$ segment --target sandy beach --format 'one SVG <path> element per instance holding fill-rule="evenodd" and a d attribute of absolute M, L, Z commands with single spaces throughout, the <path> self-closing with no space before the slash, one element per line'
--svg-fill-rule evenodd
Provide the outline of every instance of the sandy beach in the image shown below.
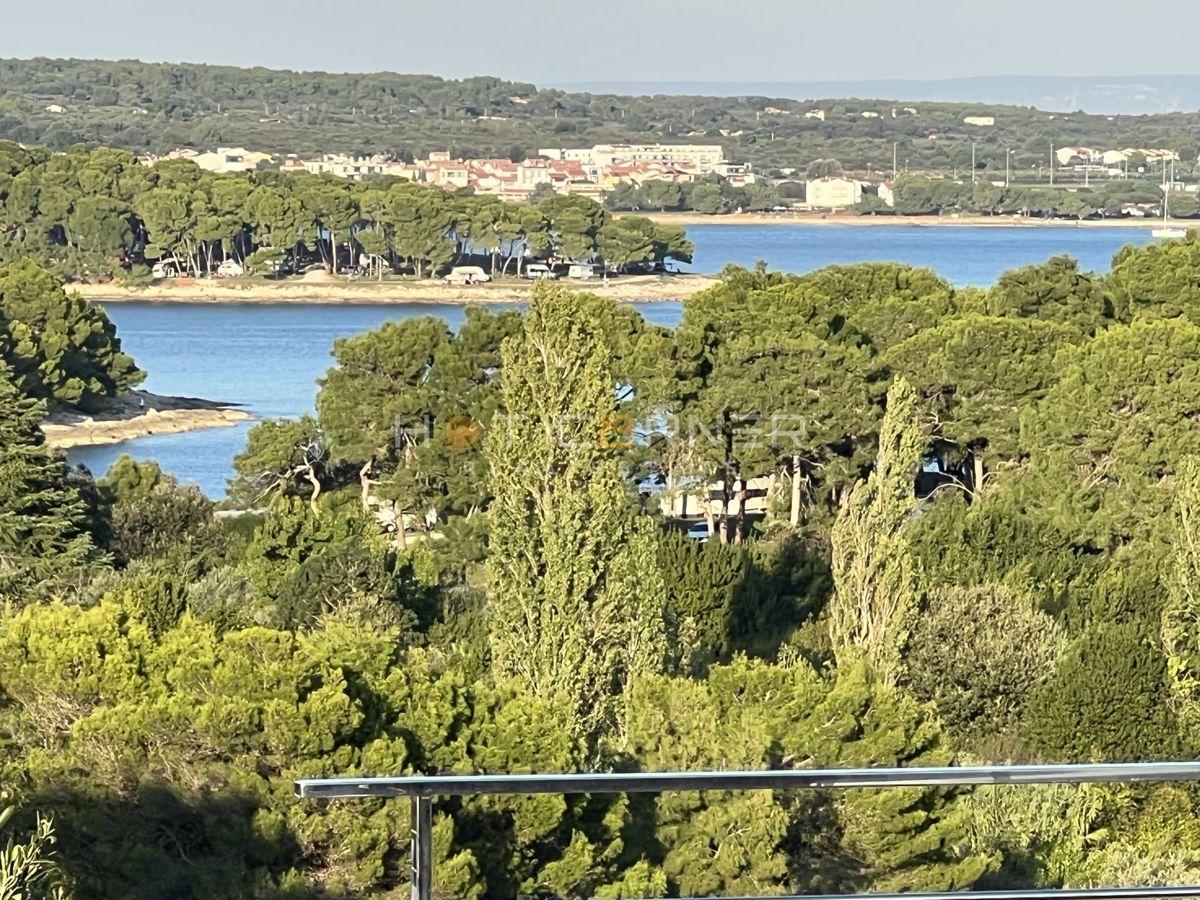
<path fill-rule="evenodd" d="M 87 299 L 108 302 L 133 301 L 177 301 L 222 303 L 257 302 L 434 303 L 484 302 L 489 303 L 528 302 L 535 283 L 528 281 L 510 281 L 462 286 L 450 285 L 434 280 L 392 280 L 380 282 L 334 276 L 318 279 L 298 279 L 282 281 L 184 278 L 164 279 L 143 287 L 129 288 L 116 283 L 74 284 L 69 287 Z M 624 277 L 607 281 L 597 279 L 564 281 L 570 288 L 589 291 L 620 301 L 675 301 L 685 299 L 712 284 L 716 278 L 694 275 Z"/>
<path fill-rule="evenodd" d="M 127 440 L 153 435 L 185 432 L 214 427 L 229 427 L 253 418 L 249 413 L 228 404 L 194 398 L 162 396 L 142 391 L 132 391 L 108 402 L 104 408 L 91 415 L 72 412 L 56 412 L 47 417 L 42 426 L 48 445 L 60 449 L 118 443 Z"/>

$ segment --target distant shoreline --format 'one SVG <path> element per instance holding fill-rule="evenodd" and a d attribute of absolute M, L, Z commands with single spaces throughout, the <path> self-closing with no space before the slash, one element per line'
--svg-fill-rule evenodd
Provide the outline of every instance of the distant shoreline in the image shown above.
<path fill-rule="evenodd" d="M 101 302 L 174 302 L 235 303 L 277 302 L 313 303 L 318 302 L 357 303 L 524 303 L 530 300 L 534 283 L 526 281 L 454 286 L 431 280 L 374 282 L 364 279 L 349 280 L 332 276 L 321 278 L 278 282 L 195 279 L 164 279 L 143 287 L 126 287 L 116 283 L 70 285 L 69 289 L 90 300 Z M 666 302 L 683 300 L 715 283 L 715 277 L 687 274 L 667 276 L 636 276 L 604 281 L 600 279 L 564 280 L 570 287 L 626 302 Z"/>
<path fill-rule="evenodd" d="M 1048 219 L 1012 216 L 872 215 L 861 216 L 845 213 L 733 213 L 710 215 L 691 212 L 640 212 L 620 214 L 643 216 L 659 223 L 686 226 L 709 225 L 764 226 L 828 226 L 883 227 L 889 226 L 934 227 L 1053 228 L 1119 228 L 1151 230 L 1163 226 L 1162 220 L 1155 218 L 1131 218 L 1084 220 Z M 1200 219 L 1173 219 L 1168 222 L 1169 227 L 1200 230 Z"/>
<path fill-rule="evenodd" d="M 395 304 L 528 303 L 536 282 L 513 279 L 465 286 L 449 285 L 436 279 L 375 281 L 321 274 L 278 282 L 253 279 L 162 279 L 144 286 L 128 287 L 115 282 L 92 284 L 73 284 L 68 287 L 87 299 L 100 302 L 285 303 L 366 303 Z M 898 227 L 929 228 L 952 227 L 1027 228 L 1136 229 L 1148 230 L 1163 226 L 1160 219 L 1115 219 L 1071 221 L 989 216 L 876 216 L 746 213 L 708 216 L 694 213 L 640 213 L 662 224 L 743 226 Z M 688 274 L 661 276 L 627 276 L 611 279 L 565 279 L 560 283 L 622 302 L 681 302 L 717 282 L 717 274 Z M 1171 220 L 1170 227 L 1200 230 L 1200 220 Z"/>
<path fill-rule="evenodd" d="M 156 435 L 188 432 L 217 427 L 230 427 L 253 418 L 251 414 L 232 405 L 195 398 L 163 396 L 143 391 L 132 391 L 105 402 L 104 408 L 90 415 L 76 412 L 56 412 L 47 417 L 42 426 L 47 445 L 59 449 L 117 444 L 129 440 Z"/>

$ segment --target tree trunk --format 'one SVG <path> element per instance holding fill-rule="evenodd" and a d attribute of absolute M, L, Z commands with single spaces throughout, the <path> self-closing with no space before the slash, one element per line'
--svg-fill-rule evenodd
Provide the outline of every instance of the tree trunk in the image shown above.
<path fill-rule="evenodd" d="M 369 512 L 371 507 L 370 501 L 371 497 L 371 485 L 370 474 L 373 467 L 373 460 L 370 460 L 363 465 L 359 472 L 360 487 L 361 491 L 360 498 L 363 510 Z"/>
<path fill-rule="evenodd" d="M 973 476 L 973 488 L 972 493 L 977 495 L 982 488 L 985 476 L 983 453 L 977 450 L 972 452 Z"/>
<path fill-rule="evenodd" d="M 801 461 L 799 455 L 795 454 L 792 459 L 791 500 L 789 522 L 792 528 L 798 528 L 800 520 L 801 490 Z"/>
<path fill-rule="evenodd" d="M 403 552 L 407 550 L 407 537 L 403 511 L 398 501 L 393 501 L 392 507 L 393 519 L 395 526 L 395 543 L 397 551 Z"/>
<path fill-rule="evenodd" d="M 309 481 L 313 488 L 313 492 L 309 501 L 311 509 L 315 517 L 319 518 L 320 514 L 318 499 L 322 491 L 321 483 L 316 477 L 312 464 L 303 468 L 302 474 Z"/>
<path fill-rule="evenodd" d="M 338 259 L 337 246 L 334 231 L 330 228 L 329 236 L 329 240 L 331 256 L 331 274 L 338 275 Z"/>
<path fill-rule="evenodd" d="M 723 474 L 721 493 L 721 510 L 720 521 L 721 525 L 720 538 L 722 544 L 728 543 L 728 537 L 729 511 L 731 496 L 729 482 L 730 468 L 728 463 Z"/>
<path fill-rule="evenodd" d="M 738 510 L 736 515 L 734 537 L 734 543 L 740 545 L 743 541 L 746 506 L 748 496 L 747 481 L 743 478 L 739 480 L 738 504 Z"/>

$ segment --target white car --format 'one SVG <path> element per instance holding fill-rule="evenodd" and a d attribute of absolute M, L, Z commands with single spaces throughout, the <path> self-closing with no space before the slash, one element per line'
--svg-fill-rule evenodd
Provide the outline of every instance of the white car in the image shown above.
<path fill-rule="evenodd" d="M 694 524 L 686 533 L 686 537 L 691 540 L 701 543 L 707 542 L 711 535 L 707 521 L 701 521 Z"/>
<path fill-rule="evenodd" d="M 245 273 L 244 266 L 235 260 L 224 260 L 219 265 L 216 271 L 217 277 L 242 277 Z"/>

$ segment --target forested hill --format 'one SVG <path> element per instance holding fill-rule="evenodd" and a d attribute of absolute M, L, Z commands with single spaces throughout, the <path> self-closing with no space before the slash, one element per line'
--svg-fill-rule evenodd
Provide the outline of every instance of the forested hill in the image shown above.
<path fill-rule="evenodd" d="M 772 82 L 624 82 L 618 81 L 559 84 L 565 90 L 594 92 L 704 94 L 732 96 L 751 94 L 780 95 L 797 98 L 850 96 L 867 97 L 901 97 L 911 100 L 1005 104 L 1055 110 L 1082 110 L 1098 114 L 1146 115 L 1200 108 L 1200 75 L 1074 76 L 1021 75 L 1011 74 L 940 79 L 877 79 L 844 81 Z"/>
<path fill-rule="evenodd" d="M 542 147 L 629 141 L 720 142 L 731 158 L 766 168 L 800 166 L 820 157 L 836 157 L 850 170 L 890 170 L 895 142 L 900 162 L 918 170 L 969 166 L 973 140 L 979 165 L 1003 172 L 1007 150 L 1013 150 L 1013 164 L 1028 167 L 1047 162 L 1051 145 L 1170 147 L 1192 162 L 1200 139 L 1200 112 L 1131 117 L 1042 112 L 1028 107 L 854 99 L 803 101 L 768 97 L 630 96 L 571 93 L 488 77 L 452 81 L 426 75 L 305 73 L 185 64 L 36 59 L 0 61 L 0 138 L 63 149 L 76 143 L 117 147 L 138 152 L 161 152 L 180 147 L 244 146 L 273 153 L 390 152 L 402 157 L 445 148 L 462 157 L 507 156 L 521 159 Z M 971 115 L 994 116 L 993 127 L 970 126 L 962 120 Z M 824 110 L 825 120 L 803 116 L 809 110 Z"/>

